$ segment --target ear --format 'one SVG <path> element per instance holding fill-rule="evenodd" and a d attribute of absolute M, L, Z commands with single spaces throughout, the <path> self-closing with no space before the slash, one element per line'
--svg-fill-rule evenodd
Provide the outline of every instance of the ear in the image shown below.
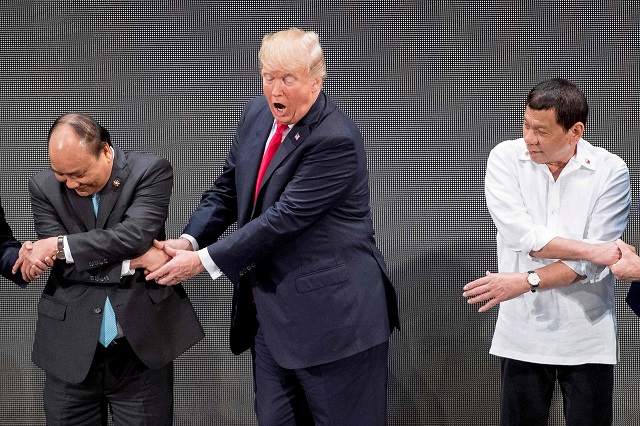
<path fill-rule="evenodd" d="M 312 88 L 312 92 L 318 92 L 322 87 L 323 79 L 318 77 L 313 80 Z"/>
<path fill-rule="evenodd" d="M 102 152 L 110 162 L 113 160 L 113 155 L 114 155 L 112 150 L 108 143 L 104 143 L 101 152 L 102 150 Z"/>
<path fill-rule="evenodd" d="M 580 122 L 576 122 L 569 130 L 570 135 L 571 133 L 572 139 L 573 144 L 577 144 L 577 143 L 584 133 L 585 127 L 584 123 Z"/>

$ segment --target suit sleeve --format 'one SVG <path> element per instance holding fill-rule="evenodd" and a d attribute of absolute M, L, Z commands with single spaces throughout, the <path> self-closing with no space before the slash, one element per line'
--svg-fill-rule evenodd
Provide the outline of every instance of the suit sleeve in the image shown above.
<path fill-rule="evenodd" d="M 198 243 L 199 247 L 205 247 L 215 242 L 230 225 L 237 221 L 237 194 L 235 186 L 235 155 L 233 146 L 226 159 L 222 174 L 217 178 L 212 187 L 203 193 L 200 203 L 194 212 L 193 212 L 189 221 L 183 232 L 195 238 Z M 233 145 L 237 144 L 235 137 Z"/>
<path fill-rule="evenodd" d="M 33 179 L 29 182 L 36 230 L 39 238 L 68 234 L 67 239 L 72 250 L 75 263 L 65 265 L 67 278 L 83 281 L 88 276 L 85 272 L 91 270 L 93 274 L 100 270 L 109 275 L 112 281 L 119 281 L 122 261 L 135 258 L 148 250 L 151 246 L 154 238 L 158 238 L 163 231 L 168 209 L 173 181 L 172 167 L 167 160 L 159 158 L 146 166 L 137 182 L 133 182 L 136 186 L 130 198 L 122 220 L 115 225 L 106 229 L 95 229 L 85 232 L 69 234 L 55 209 L 47 199 L 45 194 Z M 144 166 L 144 164 L 133 164 L 132 167 Z"/>
<path fill-rule="evenodd" d="M 16 274 L 12 274 L 11 270 L 18 258 L 18 253 L 22 244 L 15 239 L 11 230 L 6 220 L 4 210 L 0 204 L 0 273 L 6 278 L 22 286 L 26 286 L 27 283 L 23 280 L 20 273 Z"/>
<path fill-rule="evenodd" d="M 208 251 L 212 259 L 232 282 L 237 282 L 240 278 L 240 270 L 246 265 L 262 262 L 282 244 L 295 238 L 343 202 L 352 190 L 359 165 L 356 144 L 363 143 L 359 133 L 348 133 L 344 135 L 328 136 L 311 145 L 301 158 L 296 170 L 276 202 L 259 216 L 228 236 L 208 246 Z M 226 176 L 232 176 L 235 157 L 233 147 L 226 165 Z"/>

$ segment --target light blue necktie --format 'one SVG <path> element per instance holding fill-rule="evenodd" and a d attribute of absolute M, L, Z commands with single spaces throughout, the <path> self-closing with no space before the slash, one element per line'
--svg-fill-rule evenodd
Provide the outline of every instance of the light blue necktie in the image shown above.
<path fill-rule="evenodd" d="M 99 342 L 106 347 L 112 342 L 117 335 L 117 326 L 115 317 L 115 313 L 113 309 L 108 296 L 107 296 L 104 307 L 102 321 L 99 338 Z M 92 196 L 92 201 L 95 214 L 97 218 L 100 196 L 98 192 Z"/>

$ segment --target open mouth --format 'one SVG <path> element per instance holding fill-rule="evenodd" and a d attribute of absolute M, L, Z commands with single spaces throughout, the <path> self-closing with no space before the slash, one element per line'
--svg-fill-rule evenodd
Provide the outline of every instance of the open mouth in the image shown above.
<path fill-rule="evenodd" d="M 286 107 L 283 104 L 279 103 L 274 103 L 274 107 L 280 112 L 283 112 Z"/>

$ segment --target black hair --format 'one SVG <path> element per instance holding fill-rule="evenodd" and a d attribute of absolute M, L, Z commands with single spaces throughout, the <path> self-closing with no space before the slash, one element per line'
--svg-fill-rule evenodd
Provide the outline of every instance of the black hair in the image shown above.
<path fill-rule="evenodd" d="M 546 110 L 555 108 L 557 121 L 567 132 L 576 122 L 581 122 L 586 126 L 589 109 L 586 97 L 576 84 L 565 79 L 557 78 L 553 78 L 539 83 L 530 91 L 527 97 L 527 106 L 532 109 L 537 110 Z"/>

